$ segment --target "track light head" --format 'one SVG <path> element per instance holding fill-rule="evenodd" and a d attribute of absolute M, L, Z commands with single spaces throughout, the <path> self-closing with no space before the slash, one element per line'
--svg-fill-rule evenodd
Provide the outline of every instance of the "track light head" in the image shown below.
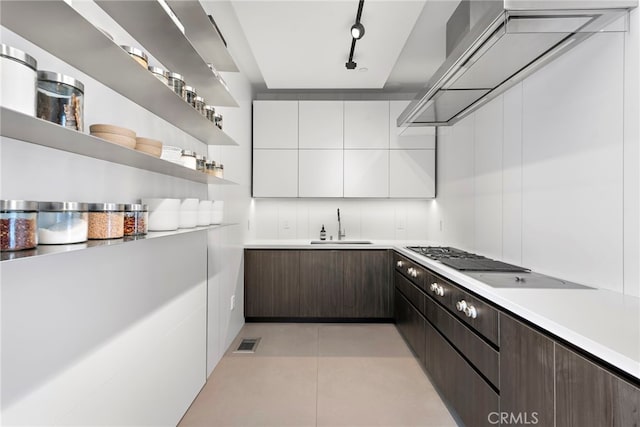
<path fill-rule="evenodd" d="M 348 70 L 352 70 L 356 68 L 357 67 L 357 63 L 352 61 L 348 61 L 350 62 L 345 63 L 345 65 Z"/>
<path fill-rule="evenodd" d="M 359 22 L 356 22 L 351 28 L 351 34 L 354 39 L 358 40 L 362 38 L 364 36 L 365 30 L 364 26 Z"/>

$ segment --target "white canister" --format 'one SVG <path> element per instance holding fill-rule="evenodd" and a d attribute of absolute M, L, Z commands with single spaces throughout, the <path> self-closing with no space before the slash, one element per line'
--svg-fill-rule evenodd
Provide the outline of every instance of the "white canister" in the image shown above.
<path fill-rule="evenodd" d="M 208 200 L 201 200 L 198 207 L 198 211 L 197 226 L 208 226 L 211 222 L 212 201 Z"/>
<path fill-rule="evenodd" d="M 211 224 L 220 224 L 223 222 L 224 218 L 224 201 L 213 201 L 213 203 L 211 213 Z"/>
<path fill-rule="evenodd" d="M 1 43 L 0 62 L 0 68 L 1 96 L 0 103 L 4 107 L 35 117 L 36 111 L 37 87 L 37 62 L 33 57 L 22 51 Z"/>
<path fill-rule="evenodd" d="M 148 210 L 149 214 L 148 221 L 148 231 L 168 231 L 177 230 L 179 226 L 180 212 L 180 199 L 162 198 L 148 198 L 140 200 L 142 204 L 148 205 Z"/>
<path fill-rule="evenodd" d="M 198 213 L 199 199 L 195 198 L 187 198 L 182 200 L 180 206 L 179 224 L 179 228 L 192 228 L 196 227 L 197 223 Z"/>

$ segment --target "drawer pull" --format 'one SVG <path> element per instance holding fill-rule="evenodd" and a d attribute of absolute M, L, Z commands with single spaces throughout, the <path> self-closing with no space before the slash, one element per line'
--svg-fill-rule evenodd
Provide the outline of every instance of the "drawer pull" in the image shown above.
<path fill-rule="evenodd" d="M 473 319 L 477 318 L 478 313 L 475 307 L 471 305 L 468 305 L 464 310 L 465 315 Z"/>
<path fill-rule="evenodd" d="M 430 285 L 430 290 L 434 293 L 439 296 L 444 296 L 444 288 L 440 285 L 439 285 L 435 282 Z"/>
<path fill-rule="evenodd" d="M 414 268 L 411 267 L 407 269 L 407 274 L 412 277 L 415 278 L 419 277 L 418 276 L 418 271 Z"/>
<path fill-rule="evenodd" d="M 460 312 L 465 312 L 465 311 L 468 306 L 467 302 L 465 300 L 461 300 L 457 302 L 456 303 L 456 310 Z"/>
<path fill-rule="evenodd" d="M 398 268 L 402 268 L 403 266 L 403 261 L 399 261 L 401 260 L 397 261 L 396 265 Z"/>

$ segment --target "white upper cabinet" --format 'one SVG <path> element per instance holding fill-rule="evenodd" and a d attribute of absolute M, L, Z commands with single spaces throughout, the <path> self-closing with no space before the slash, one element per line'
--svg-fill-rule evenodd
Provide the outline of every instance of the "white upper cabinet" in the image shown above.
<path fill-rule="evenodd" d="M 389 101 L 344 101 L 344 149 L 389 149 Z"/>
<path fill-rule="evenodd" d="M 298 101 L 253 101 L 253 149 L 298 149 Z"/>
<path fill-rule="evenodd" d="M 407 106 L 409 105 L 410 101 L 390 101 L 389 130 L 389 143 L 391 149 L 435 149 L 435 127 L 414 127 L 400 128 L 396 125 L 398 117 Z"/>
<path fill-rule="evenodd" d="M 344 105 L 343 101 L 299 101 L 299 149 L 343 149 L 343 133 Z"/>
<path fill-rule="evenodd" d="M 298 197 L 298 150 L 260 149 L 253 151 L 253 197 Z"/>
<path fill-rule="evenodd" d="M 299 150 L 299 197 L 343 197 L 343 150 Z"/>
<path fill-rule="evenodd" d="M 426 150 L 389 150 L 389 196 L 392 198 L 431 198 L 435 197 L 435 156 L 436 150 L 430 149 Z"/>
<path fill-rule="evenodd" d="M 385 198 L 389 197 L 389 150 L 344 150 L 344 197 L 381 198 Z"/>

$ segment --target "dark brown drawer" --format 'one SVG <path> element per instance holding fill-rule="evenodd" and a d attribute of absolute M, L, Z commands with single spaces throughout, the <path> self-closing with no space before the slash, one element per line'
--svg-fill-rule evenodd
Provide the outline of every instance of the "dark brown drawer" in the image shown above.
<path fill-rule="evenodd" d="M 426 321 L 426 332 L 425 336 L 426 348 L 426 368 L 441 394 L 455 410 L 464 424 L 468 426 L 478 427 L 495 425 L 490 422 L 487 414 L 499 412 L 499 396 L 491 387 L 454 349 L 430 323 Z"/>
<path fill-rule="evenodd" d="M 412 304 L 425 316 L 425 296 L 423 292 L 414 284 L 408 279 L 404 276 L 398 272 L 394 272 L 394 282 L 395 286 L 407 299 Z"/>
<path fill-rule="evenodd" d="M 495 345 L 499 347 L 498 318 L 498 311 L 486 303 L 448 281 L 434 275 L 430 275 L 431 281 L 427 284 L 428 294 L 436 301 L 444 306 L 458 318 L 470 326 Z"/>
<path fill-rule="evenodd" d="M 469 327 L 438 305 L 430 297 L 425 297 L 426 316 L 435 326 L 492 384 L 497 388 L 499 387 L 499 353 L 472 331 Z"/>
<path fill-rule="evenodd" d="M 395 270 L 401 273 L 420 288 L 423 290 L 427 289 L 427 284 L 431 279 L 431 275 L 428 270 L 418 264 L 399 254 L 394 252 L 394 266 Z"/>

